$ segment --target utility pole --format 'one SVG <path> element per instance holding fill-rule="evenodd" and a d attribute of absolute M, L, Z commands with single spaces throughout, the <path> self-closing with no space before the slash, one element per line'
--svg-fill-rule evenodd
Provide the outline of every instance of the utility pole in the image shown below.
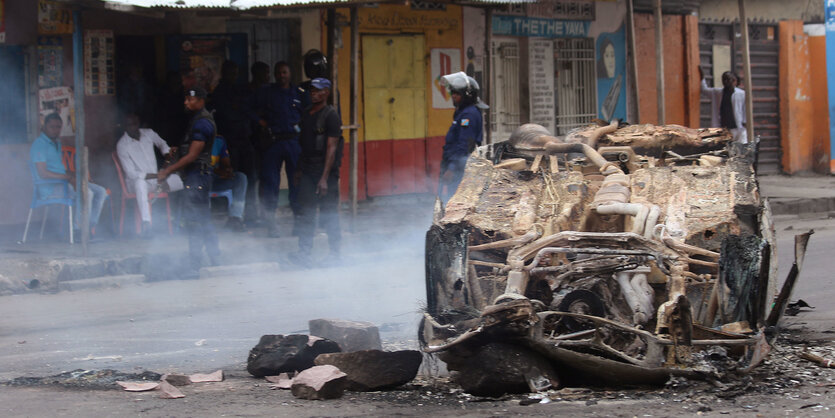
<path fill-rule="evenodd" d="M 655 29 L 656 51 L 657 87 L 658 125 L 665 125 L 665 103 L 664 92 L 665 88 L 664 75 L 664 62 L 663 43 L 662 0 L 655 0 L 655 21 L 656 25 Z"/>

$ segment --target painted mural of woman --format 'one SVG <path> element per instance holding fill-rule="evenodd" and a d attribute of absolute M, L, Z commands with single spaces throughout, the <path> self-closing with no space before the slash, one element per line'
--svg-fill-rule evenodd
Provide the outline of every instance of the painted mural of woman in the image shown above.
<path fill-rule="evenodd" d="M 614 44 L 610 38 L 605 38 L 602 42 L 600 49 L 600 55 L 597 61 L 597 78 L 611 78 L 615 77 L 616 71 L 616 57 Z"/>

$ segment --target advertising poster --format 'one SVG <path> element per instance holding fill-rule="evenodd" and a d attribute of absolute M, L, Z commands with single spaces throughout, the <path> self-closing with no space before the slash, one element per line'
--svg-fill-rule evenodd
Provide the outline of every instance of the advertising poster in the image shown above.
<path fill-rule="evenodd" d="M 0 0 L 0 43 L 4 43 L 5 41 L 5 0 Z"/>
<path fill-rule="evenodd" d="M 622 25 L 616 32 L 602 33 L 598 36 L 596 44 L 596 63 L 598 106 L 598 117 L 606 121 L 610 121 L 614 119 L 626 119 L 626 109 L 625 32 Z"/>
<path fill-rule="evenodd" d="M 70 34 L 73 32 L 72 16 L 71 10 L 62 4 L 53 1 L 43 0 L 38 0 L 38 30 L 39 34 L 49 35 Z"/>
<path fill-rule="evenodd" d="M 63 86 L 44 89 L 39 90 L 39 125 L 42 126 L 45 116 L 51 113 L 56 112 L 60 115 L 63 122 L 61 136 L 70 136 L 74 135 L 75 129 L 75 121 L 73 91 L 72 88 Z"/>
<path fill-rule="evenodd" d="M 190 88 L 194 86 L 200 86 L 211 92 L 219 82 L 221 66 L 228 55 L 228 38 L 192 38 L 183 40 L 180 45 L 180 71 L 183 77 L 183 83 L 186 88 Z"/>
<path fill-rule="evenodd" d="M 451 96 L 445 87 L 440 84 L 440 77 L 461 71 L 461 50 L 453 48 L 436 48 L 431 50 L 431 62 L 432 98 L 433 108 L 438 109 L 453 109 L 454 107 Z"/>
<path fill-rule="evenodd" d="M 115 95 L 114 47 L 114 39 L 112 31 L 108 30 L 87 30 L 84 35 L 84 66 L 85 94 L 90 96 L 101 95 Z"/>
<path fill-rule="evenodd" d="M 38 39 L 38 78 L 39 88 L 48 88 L 60 86 L 63 80 L 63 51 L 61 38 L 54 36 L 40 36 Z"/>

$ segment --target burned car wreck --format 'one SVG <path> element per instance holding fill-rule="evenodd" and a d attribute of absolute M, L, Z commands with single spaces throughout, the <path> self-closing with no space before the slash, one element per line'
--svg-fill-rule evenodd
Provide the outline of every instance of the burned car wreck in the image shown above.
<path fill-rule="evenodd" d="M 494 397 L 506 392 L 525 392 L 566 385 L 626 385 L 663 384 L 672 376 L 714 378 L 730 369 L 744 373 L 766 357 L 781 313 L 799 271 L 808 234 L 797 239 L 796 262 L 786 286 L 777 293 L 775 238 L 768 204 L 759 194 L 750 147 L 731 143 L 732 137 L 724 129 L 693 129 L 676 126 L 637 125 L 620 127 L 615 123 L 581 129 L 564 137 L 555 137 L 538 124 L 521 125 L 507 141 L 480 147 L 470 156 L 462 183 L 444 208 L 437 203 L 434 220 L 426 238 L 426 274 L 427 308 L 418 333 L 424 352 L 438 354 L 467 392 Z"/>

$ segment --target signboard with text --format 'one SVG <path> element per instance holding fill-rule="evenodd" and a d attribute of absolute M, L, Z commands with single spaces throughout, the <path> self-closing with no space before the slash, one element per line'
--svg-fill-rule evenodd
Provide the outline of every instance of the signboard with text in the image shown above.
<path fill-rule="evenodd" d="M 590 22 L 586 21 L 556 20 L 552 19 L 521 16 L 513 16 L 495 15 L 492 20 L 492 34 L 497 35 L 528 37 L 555 38 L 583 38 L 588 37 Z"/>

